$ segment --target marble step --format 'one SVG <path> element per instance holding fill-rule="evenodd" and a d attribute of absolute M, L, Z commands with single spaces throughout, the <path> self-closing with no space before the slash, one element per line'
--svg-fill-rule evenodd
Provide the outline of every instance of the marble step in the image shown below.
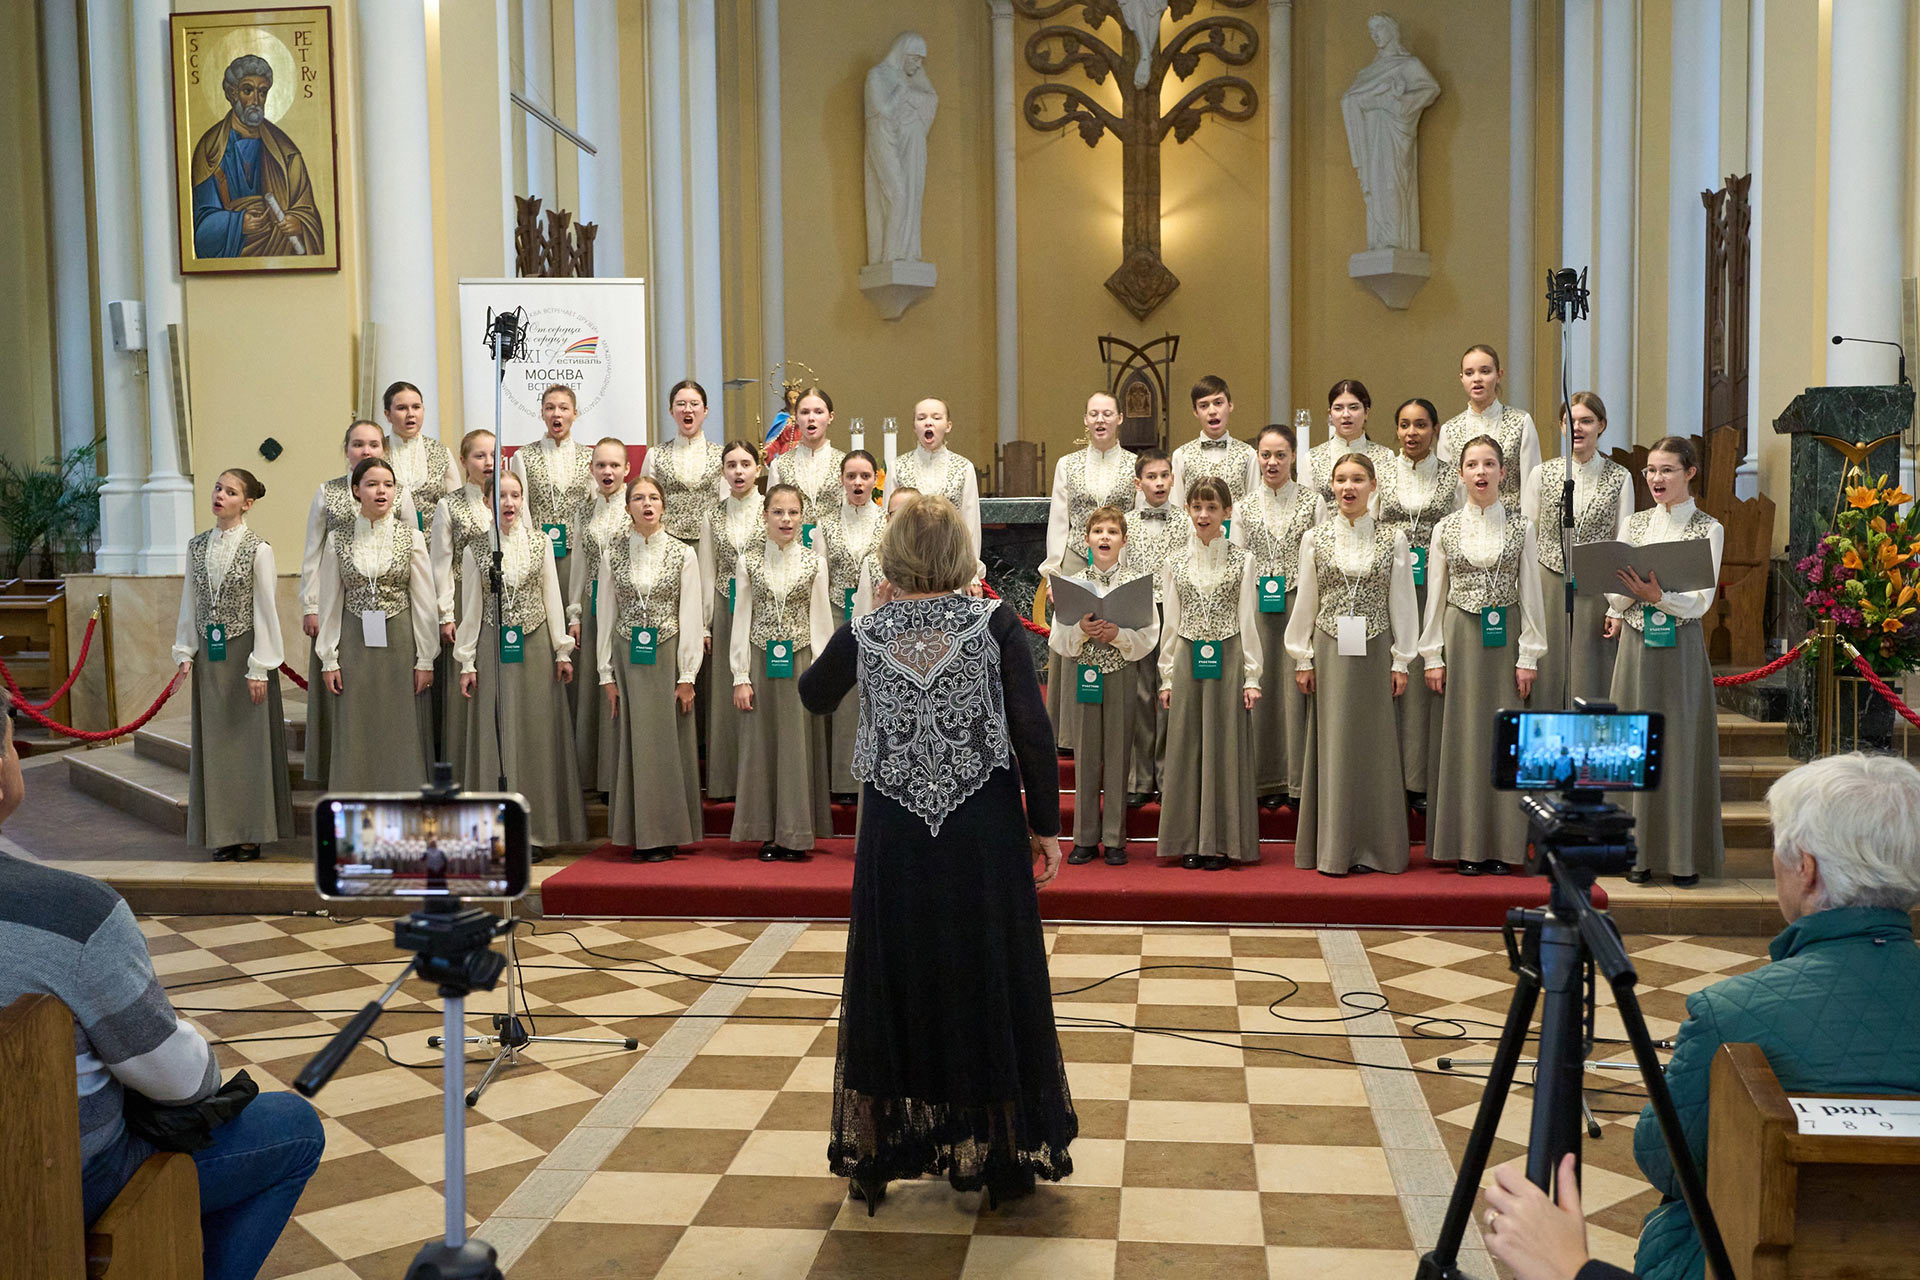
<path fill-rule="evenodd" d="M 168 765 L 183 772 L 189 770 L 191 751 L 191 724 L 185 717 L 165 721 L 155 720 L 134 734 L 135 752 L 148 759 Z M 307 786 L 303 776 L 305 750 L 294 742 L 304 743 L 304 720 L 297 733 L 291 721 L 286 728 L 289 773 L 296 790 Z"/>
<path fill-rule="evenodd" d="M 1782 721 L 1757 720 L 1738 713 L 1722 710 L 1717 721 L 1719 748 L 1721 757 L 1784 756 L 1788 754 L 1788 725 Z"/>
<path fill-rule="evenodd" d="M 70 753 L 65 760 L 70 784 L 77 790 L 161 829 L 182 835 L 187 831 L 188 774 L 171 764 L 141 755 L 133 743 L 121 743 L 94 750 Z"/>

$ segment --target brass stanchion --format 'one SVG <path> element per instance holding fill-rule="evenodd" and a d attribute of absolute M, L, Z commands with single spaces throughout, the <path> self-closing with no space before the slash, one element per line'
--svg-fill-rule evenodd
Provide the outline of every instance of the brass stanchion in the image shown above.
<path fill-rule="evenodd" d="M 1838 709 L 1836 663 L 1838 643 L 1836 622 L 1825 618 L 1818 626 L 1819 647 L 1816 690 L 1816 754 L 1823 757 L 1833 754 Z"/>
<path fill-rule="evenodd" d="M 105 681 L 105 697 L 107 709 L 107 726 L 119 725 L 117 690 L 115 673 L 112 612 L 110 593 L 100 593 L 97 597 Z"/>

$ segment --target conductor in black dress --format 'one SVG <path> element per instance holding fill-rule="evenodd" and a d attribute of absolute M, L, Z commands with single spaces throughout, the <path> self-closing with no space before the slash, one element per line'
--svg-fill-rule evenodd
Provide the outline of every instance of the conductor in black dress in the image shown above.
<path fill-rule="evenodd" d="M 1036 889 L 1054 878 L 1061 861 L 1058 769 L 1055 744 L 1027 644 L 1012 609 L 964 594 L 976 571 L 972 541 L 954 506 L 942 497 L 915 498 L 890 518 L 879 552 L 885 583 L 875 612 L 840 628 L 798 684 L 803 703 L 817 714 L 831 709 L 857 684 L 860 697 L 852 774 L 863 784 L 828 1161 L 873 1214 L 890 1180 L 943 1174 L 957 1191 L 984 1190 L 989 1207 L 1032 1192 L 1036 1177 L 1059 1181 L 1073 1172 L 1068 1146 L 1078 1132 L 1055 1023 Z"/>

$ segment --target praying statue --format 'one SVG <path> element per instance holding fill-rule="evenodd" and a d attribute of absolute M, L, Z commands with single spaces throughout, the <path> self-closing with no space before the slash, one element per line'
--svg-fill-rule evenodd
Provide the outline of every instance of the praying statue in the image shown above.
<path fill-rule="evenodd" d="M 1423 63 L 1403 46 L 1397 21 L 1382 12 L 1368 19 L 1369 32 L 1378 51 L 1375 59 L 1358 73 L 1342 97 L 1341 104 L 1352 162 L 1359 176 L 1365 202 L 1368 249 L 1420 250 L 1417 148 L 1417 130 L 1420 116 L 1440 95 L 1439 85 Z"/>
<path fill-rule="evenodd" d="M 927 161 L 927 136 L 938 104 L 937 94 L 923 70 L 928 47 L 922 35 L 908 31 L 897 38 L 885 58 L 868 72 L 865 83 L 865 194 L 868 265 L 921 260 L 921 220 Z"/>
<path fill-rule="evenodd" d="M 293 140 L 266 116 L 273 81 L 271 64 L 255 54 L 236 56 L 224 73 L 222 89 L 231 109 L 194 144 L 191 161 L 193 240 L 197 259 L 307 255 L 324 253 L 324 231 L 305 161 Z"/>

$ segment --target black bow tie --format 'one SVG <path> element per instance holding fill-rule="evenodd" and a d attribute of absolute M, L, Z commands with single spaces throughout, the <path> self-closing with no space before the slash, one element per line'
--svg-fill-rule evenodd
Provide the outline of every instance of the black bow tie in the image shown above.
<path fill-rule="evenodd" d="M 1199 442 L 1203 449 L 1225 449 L 1231 441 L 1228 437 L 1222 437 L 1217 439 L 1203 438 Z"/>
<path fill-rule="evenodd" d="M 1148 507 L 1140 509 L 1139 514 L 1144 518 L 1150 519 L 1165 520 L 1169 514 L 1168 507 L 1164 505 L 1159 507 Z"/>

